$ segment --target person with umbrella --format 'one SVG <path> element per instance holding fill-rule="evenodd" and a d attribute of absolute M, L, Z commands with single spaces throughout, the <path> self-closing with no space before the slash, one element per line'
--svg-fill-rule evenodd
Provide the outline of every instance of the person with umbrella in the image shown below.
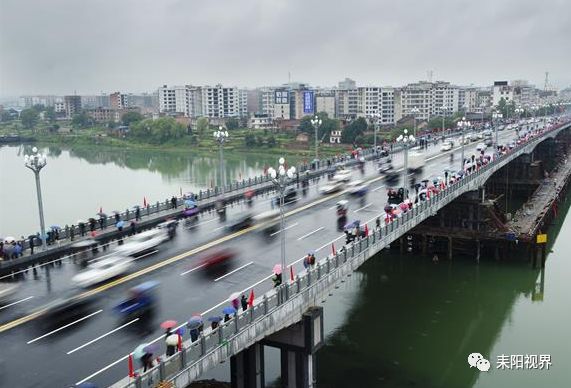
<path fill-rule="evenodd" d="M 201 316 L 192 316 L 187 323 L 187 327 L 189 330 L 190 337 L 192 342 L 196 341 L 198 339 L 199 335 L 203 328 L 203 321 Z"/>
<path fill-rule="evenodd" d="M 209 321 L 211 322 L 211 329 L 214 330 L 219 326 L 219 322 L 223 319 L 219 316 L 211 316 L 213 317 L 209 317 L 208 320 Z"/>
<path fill-rule="evenodd" d="M 100 230 L 103 230 L 107 225 L 107 215 L 104 213 L 100 212 L 96 214 L 99 216 L 98 223 L 99 221 Z"/>
<path fill-rule="evenodd" d="M 273 269 L 273 272 L 274 274 L 271 279 L 272 279 L 274 288 L 275 288 L 281 285 L 282 283 L 282 267 L 280 264 L 276 264 Z"/>
<path fill-rule="evenodd" d="M 78 220 L 77 222 L 79 229 L 81 238 L 85 236 L 85 226 L 86 226 L 84 221 L 82 220 Z"/>
<path fill-rule="evenodd" d="M 116 210 L 112 212 L 114 213 L 115 224 L 116 223 L 118 223 L 121 219 L 120 212 Z"/>
<path fill-rule="evenodd" d="M 225 322 L 229 321 L 232 317 L 230 316 L 236 314 L 236 310 L 237 311 L 234 307 L 228 306 L 224 308 L 222 312 L 223 312 L 224 316 L 224 322 Z"/>
<path fill-rule="evenodd" d="M 229 300 L 231 302 L 232 306 L 235 310 L 238 310 L 240 305 L 239 299 L 240 297 L 240 293 L 236 292 L 235 292 L 230 295 Z"/>
<path fill-rule="evenodd" d="M 246 311 L 248 307 L 248 302 L 246 297 L 243 293 L 240 300 L 242 308 L 243 311 Z"/>

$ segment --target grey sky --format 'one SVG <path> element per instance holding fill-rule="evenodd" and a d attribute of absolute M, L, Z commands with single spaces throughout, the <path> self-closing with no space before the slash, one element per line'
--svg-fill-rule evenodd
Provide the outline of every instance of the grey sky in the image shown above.
<path fill-rule="evenodd" d="M 297 0 L 0 0 L 0 95 L 90 93 L 119 91 L 150 91 L 163 84 L 225 84 L 249 87 L 285 83 L 291 70 L 293 80 L 324 86 L 333 85 L 348 75 L 360 84 L 400 85 L 426 78 L 429 69 L 434 71 L 434 79 L 443 79 L 459 84 L 488 85 L 498 79 L 527 79 L 543 87 L 544 72 L 548 69 L 552 83 L 562 87 L 571 84 L 570 66 L 571 62 L 571 1 L 565 0 Z"/>

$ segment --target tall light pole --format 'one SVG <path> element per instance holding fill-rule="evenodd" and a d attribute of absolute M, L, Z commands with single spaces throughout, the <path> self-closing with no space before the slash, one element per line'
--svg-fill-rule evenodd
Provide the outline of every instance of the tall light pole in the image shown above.
<path fill-rule="evenodd" d="M 45 224 L 44 219 L 42 197 L 41 193 L 40 174 L 41 169 L 46 166 L 47 162 L 46 155 L 39 153 L 37 148 L 33 147 L 31 155 L 26 154 L 24 158 L 25 166 L 34 172 L 37 192 L 37 198 L 39 211 L 40 223 L 40 236 L 42 243 L 42 249 L 46 249 L 46 243 Z"/>
<path fill-rule="evenodd" d="M 396 141 L 403 144 L 404 152 L 404 157 L 403 180 L 403 187 L 405 191 L 405 197 L 408 198 L 408 150 L 409 144 L 413 144 L 416 138 L 412 135 L 409 135 L 407 129 L 404 129 L 403 134 L 399 135 Z"/>
<path fill-rule="evenodd" d="M 444 136 L 445 127 L 445 119 L 448 107 L 445 105 L 444 105 L 440 107 L 440 109 L 442 113 L 442 133 Z"/>
<path fill-rule="evenodd" d="M 272 167 L 268 168 L 268 173 L 277 189 L 279 190 L 280 196 L 280 211 L 281 245 L 281 255 L 282 277 L 286 269 L 286 250 L 284 204 L 284 194 L 289 182 L 295 177 L 296 170 L 293 166 L 286 170 L 285 160 L 282 156 L 279 160 L 279 165 L 277 171 Z"/>
<path fill-rule="evenodd" d="M 465 143 L 464 138 L 465 128 L 468 128 L 471 124 L 469 121 L 468 122 L 464 116 L 457 124 L 461 131 L 462 137 L 462 141 L 461 139 L 462 144 L 461 151 L 461 170 L 462 172 L 464 168 L 465 148 Z"/>
<path fill-rule="evenodd" d="M 378 125 L 380 118 L 380 114 L 378 113 L 374 113 L 369 115 L 369 120 L 372 125 L 373 125 L 374 133 L 374 145 L 373 150 L 374 148 L 374 152 L 376 155 L 377 145 L 377 135 Z"/>
<path fill-rule="evenodd" d="M 224 167 L 223 150 L 223 146 L 229 136 L 228 131 L 224 131 L 222 126 L 219 126 L 219 129 L 213 133 L 215 139 L 218 143 L 219 147 L 220 179 L 221 193 L 223 199 L 225 192 L 225 178 Z"/>
<path fill-rule="evenodd" d="M 315 115 L 315 116 L 312 120 L 311 118 L 311 123 L 314 127 L 315 131 L 315 159 L 317 162 L 318 158 L 318 130 L 322 124 L 322 120 L 318 117 L 320 116 Z"/>
<path fill-rule="evenodd" d="M 414 132 L 413 134 L 416 138 L 417 134 L 417 117 L 420 112 L 420 111 L 417 107 L 413 107 L 411 110 L 412 115 L 413 113 L 414 123 Z"/>
<path fill-rule="evenodd" d="M 498 125 L 496 124 L 494 124 L 494 119 L 502 118 L 503 115 L 500 113 L 494 110 L 492 112 L 492 126 L 495 132 L 495 142 L 496 148 L 498 145 Z"/>

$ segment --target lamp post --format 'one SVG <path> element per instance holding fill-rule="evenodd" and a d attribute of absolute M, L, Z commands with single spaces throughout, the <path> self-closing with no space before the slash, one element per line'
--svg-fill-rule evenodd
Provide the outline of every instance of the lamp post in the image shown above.
<path fill-rule="evenodd" d="M 295 176 L 296 170 L 293 166 L 286 170 L 285 160 L 282 156 L 279 160 L 279 165 L 277 171 L 272 167 L 268 168 L 268 172 L 274 184 L 279 191 L 280 197 L 280 211 L 281 245 L 281 255 L 282 277 L 286 269 L 286 251 L 285 228 L 284 205 L 284 194 L 288 184 Z"/>
<path fill-rule="evenodd" d="M 315 115 L 315 116 L 312 120 L 311 118 L 311 123 L 314 127 L 315 131 L 315 156 L 316 162 L 318 159 L 318 130 L 321 125 L 322 125 L 322 120 L 318 117 L 320 116 Z"/>
<path fill-rule="evenodd" d="M 444 136 L 445 126 L 445 120 L 447 109 L 448 109 L 446 105 L 444 105 L 440 107 L 440 109 L 442 113 L 442 133 Z"/>
<path fill-rule="evenodd" d="M 495 132 L 495 142 L 496 148 L 498 145 L 498 125 L 496 124 L 494 124 L 494 119 L 502 118 L 503 115 L 500 113 L 494 110 L 493 112 L 492 110 L 492 126 Z"/>
<path fill-rule="evenodd" d="M 225 192 L 225 178 L 224 167 L 223 150 L 223 146 L 229 136 L 228 131 L 224 131 L 222 126 L 219 126 L 219 129 L 213 133 L 214 136 L 219 146 L 219 159 L 220 167 L 219 165 L 220 173 L 220 178 L 221 194 L 223 199 Z"/>
<path fill-rule="evenodd" d="M 468 128 L 471 124 L 469 121 L 468 122 L 464 116 L 457 124 L 461 131 L 462 137 L 462 141 L 461 139 L 462 144 L 461 153 L 461 170 L 462 172 L 464 167 L 465 149 L 465 143 L 464 138 L 465 128 Z"/>
<path fill-rule="evenodd" d="M 409 144 L 413 144 L 416 138 L 412 135 L 408 135 L 408 130 L 404 128 L 403 134 L 399 135 L 396 141 L 403 144 L 404 152 L 404 157 L 403 180 L 403 186 L 405 193 L 405 197 L 409 198 L 408 197 L 408 150 Z"/>
<path fill-rule="evenodd" d="M 376 156 L 377 144 L 377 134 L 378 126 L 380 118 L 380 114 L 378 113 L 374 113 L 369 115 L 369 120 L 372 125 L 373 125 L 374 133 L 374 145 L 373 149 Z"/>
<path fill-rule="evenodd" d="M 414 123 L 414 131 L 413 136 L 417 137 L 417 116 L 420 112 L 420 111 L 417 107 L 413 107 L 411 110 L 412 115 L 413 113 Z"/>
<path fill-rule="evenodd" d="M 42 243 L 42 249 L 46 249 L 46 242 L 45 227 L 43 209 L 42 197 L 41 193 L 40 174 L 41 169 L 46 166 L 47 162 L 46 155 L 39 153 L 37 148 L 33 147 L 31 155 L 26 154 L 24 158 L 25 166 L 34 172 L 37 192 L 37 198 L 39 211 L 40 223 L 40 236 Z"/>

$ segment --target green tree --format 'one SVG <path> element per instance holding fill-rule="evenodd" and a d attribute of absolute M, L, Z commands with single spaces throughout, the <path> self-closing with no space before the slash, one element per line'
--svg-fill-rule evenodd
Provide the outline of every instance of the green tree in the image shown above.
<path fill-rule="evenodd" d="M 298 126 L 298 130 L 305 133 L 310 134 L 314 133 L 314 128 L 312 124 L 311 125 L 312 116 L 304 116 L 300 121 L 300 125 Z"/>
<path fill-rule="evenodd" d="M 39 115 L 37 111 L 34 109 L 26 109 L 21 112 L 20 117 L 21 122 L 24 127 L 25 128 L 30 129 L 34 128 L 37 123 L 39 119 Z"/>
<path fill-rule="evenodd" d="M 123 114 L 121 118 L 123 125 L 128 126 L 129 126 L 133 123 L 138 122 L 144 119 L 143 115 L 140 113 L 135 111 L 131 111 L 124 114 Z"/>
<path fill-rule="evenodd" d="M 0 121 L 5 122 L 7 122 L 13 120 L 13 118 L 9 111 L 4 111 L 1 113 L 0 120 Z"/>
<path fill-rule="evenodd" d="M 246 134 L 244 138 L 245 144 L 248 147 L 252 147 L 256 146 L 256 136 L 253 134 L 249 133 L 247 134 Z"/>
<path fill-rule="evenodd" d="M 202 135 L 206 129 L 207 130 L 209 127 L 209 122 L 207 118 L 205 117 L 200 117 L 197 121 L 196 125 L 198 133 Z"/>
<path fill-rule="evenodd" d="M 49 122 L 54 122 L 56 119 L 56 114 L 54 108 L 55 107 L 49 106 L 51 107 L 47 107 L 44 112 L 44 118 Z"/>
<path fill-rule="evenodd" d="M 85 111 L 81 111 L 80 113 L 74 115 L 71 122 L 73 127 L 76 128 L 86 128 L 92 125 L 93 121 Z"/>
<path fill-rule="evenodd" d="M 42 104 L 35 104 L 37 105 L 33 105 L 31 109 L 35 110 L 38 114 L 39 113 L 45 110 L 45 106 Z"/>
<path fill-rule="evenodd" d="M 271 148 L 276 146 L 277 142 L 276 143 L 276 138 L 272 135 L 270 135 L 266 140 L 266 142 L 267 146 Z"/>
<path fill-rule="evenodd" d="M 163 117 L 156 120 L 149 119 L 137 122 L 130 127 L 129 136 L 147 143 L 156 144 L 162 144 L 168 141 L 183 138 L 186 134 L 186 128 L 181 124 L 176 122 L 175 118 L 169 117 Z"/>
<path fill-rule="evenodd" d="M 361 117 L 351 122 L 343 131 L 341 138 L 341 142 L 348 144 L 353 144 L 358 136 L 362 136 L 368 126 L 367 121 Z"/>
<path fill-rule="evenodd" d="M 239 128 L 240 124 L 239 120 L 236 118 L 233 117 L 226 120 L 226 129 L 230 131 L 235 130 Z"/>

